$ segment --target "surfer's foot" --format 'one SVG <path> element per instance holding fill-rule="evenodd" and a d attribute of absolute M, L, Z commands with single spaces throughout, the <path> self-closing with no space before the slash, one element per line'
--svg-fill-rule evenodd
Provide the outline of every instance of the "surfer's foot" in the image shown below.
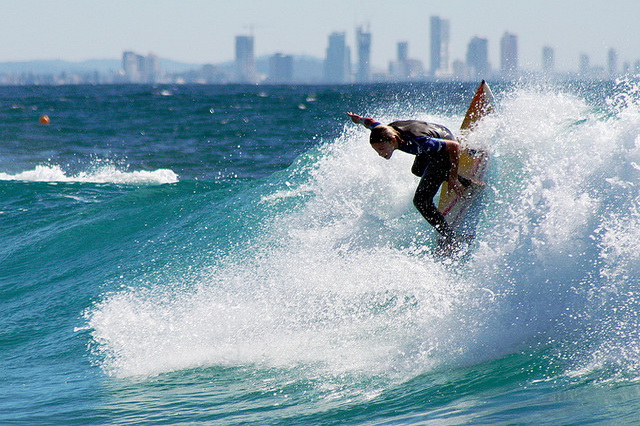
<path fill-rule="evenodd" d="M 449 235 L 441 239 L 440 240 L 440 244 L 447 247 L 458 247 L 462 244 L 470 244 L 475 238 L 475 234 L 455 234 L 453 235 Z"/>
<path fill-rule="evenodd" d="M 457 256 L 461 253 L 465 252 L 467 247 L 469 247 L 475 238 L 475 234 L 456 234 L 456 235 L 438 239 L 436 247 L 434 251 L 434 255 L 439 258 L 449 258 Z"/>
<path fill-rule="evenodd" d="M 451 236 L 444 239 L 444 242 L 446 245 L 456 247 L 462 244 L 470 244 L 475 238 L 475 234 L 456 234 L 453 236 Z"/>
<path fill-rule="evenodd" d="M 460 234 L 456 235 L 455 240 L 458 243 L 470 244 L 475 238 L 475 234 Z"/>

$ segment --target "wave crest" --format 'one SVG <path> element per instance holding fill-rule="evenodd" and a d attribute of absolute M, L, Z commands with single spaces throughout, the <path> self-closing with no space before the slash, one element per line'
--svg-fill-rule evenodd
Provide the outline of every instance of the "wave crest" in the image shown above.
<path fill-rule="evenodd" d="M 161 184 L 174 183 L 178 182 L 178 175 L 170 169 L 159 169 L 152 171 L 125 171 L 119 170 L 115 165 L 103 165 L 95 168 L 89 171 L 83 171 L 76 174 L 69 174 L 62 169 L 59 165 L 38 165 L 34 169 L 24 171 L 14 174 L 0 173 L 0 181 L 52 182 L 106 183 L 123 184 Z"/>

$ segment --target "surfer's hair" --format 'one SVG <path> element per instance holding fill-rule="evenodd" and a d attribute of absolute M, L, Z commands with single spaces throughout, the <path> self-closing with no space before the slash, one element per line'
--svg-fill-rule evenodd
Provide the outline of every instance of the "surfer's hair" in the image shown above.
<path fill-rule="evenodd" d="M 393 142 L 394 137 L 398 135 L 398 131 L 392 127 L 387 125 L 379 125 L 371 130 L 370 137 L 370 142 L 371 144 L 387 142 Z"/>

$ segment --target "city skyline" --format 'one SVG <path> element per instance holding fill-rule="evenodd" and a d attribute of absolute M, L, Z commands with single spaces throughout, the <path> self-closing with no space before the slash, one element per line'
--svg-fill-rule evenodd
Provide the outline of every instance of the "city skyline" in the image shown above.
<path fill-rule="evenodd" d="M 547 78 L 592 79 L 615 78 L 621 75 L 631 73 L 640 74 L 640 59 L 619 64 L 618 51 L 614 48 L 608 48 L 606 66 L 591 66 L 589 55 L 581 53 L 579 57 L 579 66 L 577 70 L 563 71 L 556 69 L 556 57 L 554 48 L 547 45 L 541 47 L 541 61 L 539 69 L 527 69 L 520 66 L 519 35 L 505 31 L 498 42 L 499 62 L 495 67 L 489 61 L 489 39 L 475 36 L 467 44 L 465 60 L 457 59 L 453 60 L 450 47 L 451 29 L 450 20 L 439 16 L 430 16 L 429 63 L 425 65 L 421 60 L 409 57 L 409 43 L 405 41 L 397 42 L 395 60 L 390 61 L 386 70 L 373 70 L 370 61 L 372 54 L 372 35 L 368 27 L 358 26 L 355 30 L 355 38 L 353 47 L 354 57 L 346 32 L 334 32 L 328 35 L 326 52 L 323 62 L 323 77 L 313 82 L 334 84 L 396 81 L 445 80 L 453 80 L 464 81 L 476 79 L 512 79 L 528 75 L 542 74 Z M 295 79 L 293 56 L 277 53 L 271 57 L 271 62 L 283 62 L 283 58 L 287 58 L 288 80 L 273 76 L 273 65 L 270 66 L 270 72 L 260 77 L 253 71 L 255 78 L 251 82 L 311 82 L 306 77 Z M 253 53 L 254 35 L 237 35 L 236 40 L 236 75 L 229 78 L 230 82 L 247 82 L 243 72 L 245 59 L 237 59 L 248 55 L 240 53 L 243 49 L 238 48 L 239 40 L 248 39 L 251 44 L 250 62 L 255 63 Z"/>
<path fill-rule="evenodd" d="M 425 0 L 401 0 L 391 5 L 380 0 L 306 2 L 293 0 L 214 2 L 199 0 L 143 0 L 132 2 L 117 0 L 110 2 L 59 0 L 54 3 L 41 0 L 25 0 L 6 7 L 0 32 L 8 42 L 0 50 L 0 62 L 42 59 L 62 59 L 72 61 L 117 57 L 125 50 L 147 53 L 190 63 L 220 63 L 234 59 L 234 37 L 240 33 L 256 36 L 255 55 L 262 56 L 278 52 L 289 55 L 324 57 L 327 33 L 345 32 L 350 45 L 354 45 L 355 29 L 366 25 L 373 36 L 371 62 L 373 69 L 383 69 L 396 57 L 397 42 L 408 41 L 411 57 L 420 60 L 429 68 L 430 16 L 441 16 L 450 22 L 450 60 L 465 60 L 466 46 L 473 37 L 486 38 L 490 44 L 489 61 L 495 69 L 500 60 L 497 45 L 504 31 L 519 35 L 520 67 L 526 69 L 539 69 L 542 64 L 540 49 L 547 45 L 555 50 L 555 65 L 558 70 L 576 70 L 579 66 L 581 53 L 588 55 L 593 66 L 607 67 L 609 49 L 616 49 L 618 62 L 637 60 L 640 37 L 636 29 L 635 16 L 640 16 L 640 2 L 621 5 L 573 0 L 505 3 L 497 0 L 462 0 L 447 3 Z"/>
<path fill-rule="evenodd" d="M 371 33 L 361 27 L 356 28 L 355 52 L 353 57 L 344 32 L 331 33 L 328 37 L 325 59 L 304 56 L 286 55 L 279 52 L 258 58 L 254 55 L 254 36 L 240 35 L 235 36 L 235 59 L 222 64 L 179 64 L 172 60 L 174 71 L 163 70 L 161 58 L 151 52 L 145 56 L 133 51 L 123 51 L 119 65 L 113 66 L 114 60 L 104 61 L 112 64 L 108 70 L 91 70 L 84 67 L 84 71 L 60 70 L 60 61 L 52 61 L 52 66 L 58 68 L 58 72 L 44 72 L 39 60 L 34 62 L 40 71 L 8 71 L 4 70 L 10 63 L 0 63 L 0 85 L 116 84 L 226 84 L 230 83 L 257 84 L 337 84 L 443 80 L 472 81 L 481 79 L 502 80 L 540 76 L 557 80 L 611 79 L 628 74 L 640 74 L 640 60 L 620 64 L 617 51 L 612 48 L 607 51 L 607 66 L 592 66 L 588 55 L 581 53 L 579 69 L 569 72 L 560 72 L 555 69 L 555 50 L 548 46 L 543 46 L 541 70 L 524 70 L 519 68 L 518 35 L 505 32 L 500 40 L 500 66 L 492 67 L 488 60 L 489 40 L 475 36 L 467 45 L 466 60 L 450 60 L 448 20 L 435 16 L 431 20 L 433 27 L 430 44 L 433 52 L 428 65 L 409 56 L 409 42 L 402 41 L 397 43 L 396 60 L 390 62 L 387 71 L 372 72 L 368 61 L 371 55 Z M 175 71 L 176 66 L 183 71 Z"/>

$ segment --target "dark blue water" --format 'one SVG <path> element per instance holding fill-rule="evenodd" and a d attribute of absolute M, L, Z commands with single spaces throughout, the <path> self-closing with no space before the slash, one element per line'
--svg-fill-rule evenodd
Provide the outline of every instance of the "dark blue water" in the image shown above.
<path fill-rule="evenodd" d="M 411 205 L 416 179 L 410 174 L 411 157 L 400 153 L 387 162 L 368 147 L 366 130 L 351 124 L 343 112 L 352 111 L 387 121 L 408 118 L 432 120 L 457 130 L 476 84 L 434 84 L 342 87 L 220 86 L 129 86 L 0 88 L 0 309 L 0 423 L 32 423 L 485 424 L 542 424 L 635 423 L 640 409 L 640 295 L 640 85 L 633 79 L 607 83 L 493 85 L 498 111 L 486 119 L 467 142 L 492 151 L 487 187 L 477 214 L 477 239 L 465 259 L 444 261 L 432 258 L 433 232 Z M 45 113 L 52 121 L 48 126 L 37 122 Z"/>

